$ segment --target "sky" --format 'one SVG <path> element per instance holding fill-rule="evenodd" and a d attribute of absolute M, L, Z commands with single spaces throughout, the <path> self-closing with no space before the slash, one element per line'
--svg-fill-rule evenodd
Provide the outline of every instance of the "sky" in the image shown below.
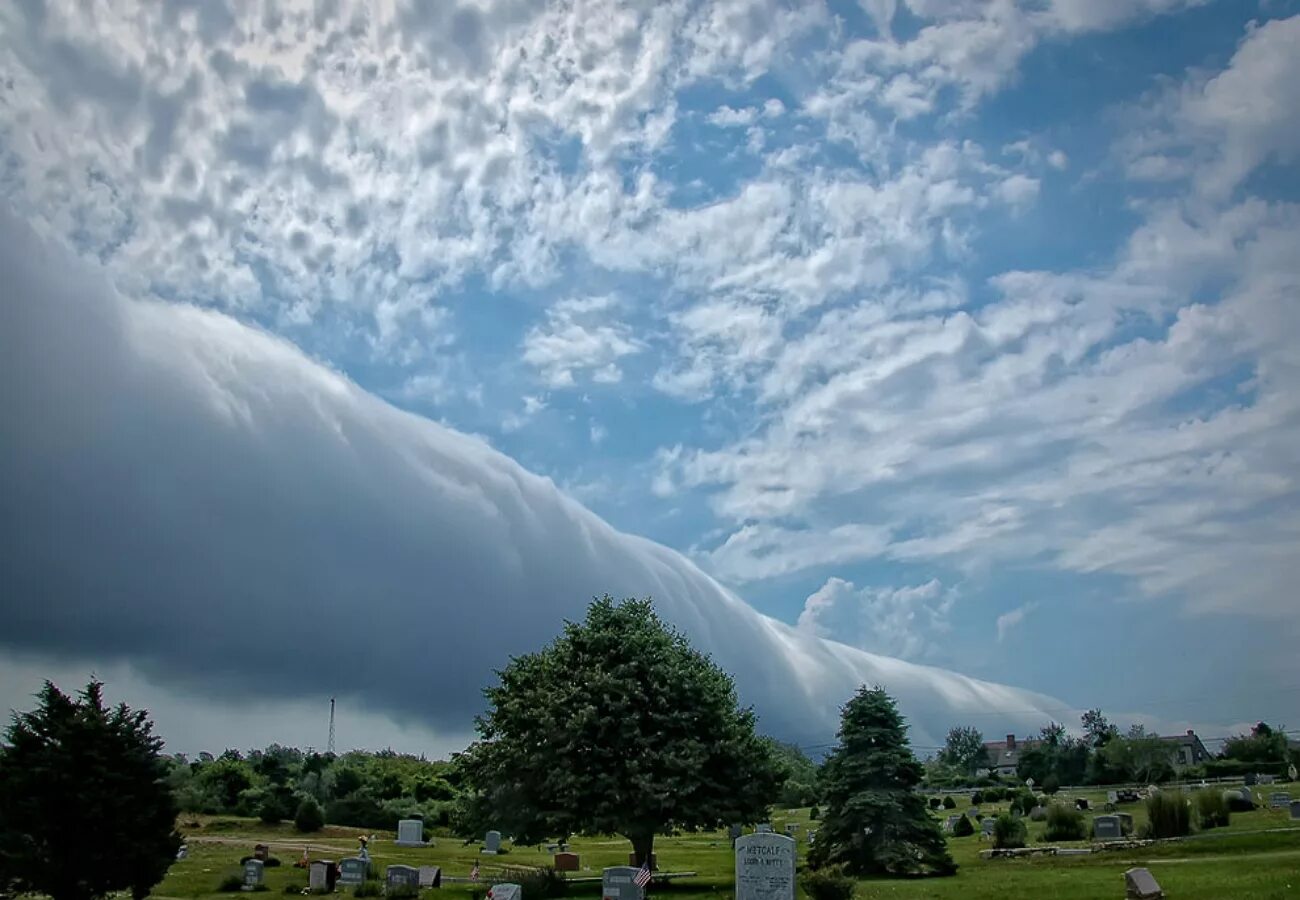
<path fill-rule="evenodd" d="M 923 751 L 957 723 L 1023 735 L 1097 705 L 1119 718 L 1221 738 L 1258 719 L 1300 728 L 1300 552 L 1300 1 L 1274 0 L 914 0 L 591 3 L 152 3 L 25 0 L 0 6 L 0 577 L 0 707 L 24 708 L 45 676 L 71 687 L 97 672 L 114 696 L 151 708 L 170 746 L 190 752 L 271 742 L 324 745 L 329 695 L 340 697 L 340 744 L 443 754 L 464 745 L 492 670 L 548 641 L 595 594 L 654 596 L 664 616 L 728 669 L 765 730 L 814 748 L 833 738 L 837 707 L 865 680 L 896 692 Z"/>

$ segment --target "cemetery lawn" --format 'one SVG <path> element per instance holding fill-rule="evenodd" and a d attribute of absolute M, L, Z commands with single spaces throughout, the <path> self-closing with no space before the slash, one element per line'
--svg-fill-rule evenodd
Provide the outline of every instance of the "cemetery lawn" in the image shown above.
<path fill-rule="evenodd" d="M 991 845 L 977 837 L 949 838 L 949 847 L 961 870 L 954 878 L 913 880 L 862 880 L 856 898 L 1003 900 L 1022 897 L 1091 898 L 1123 897 L 1123 871 L 1133 866 L 1147 866 L 1172 900 L 1221 900 L 1224 896 L 1265 900 L 1300 897 L 1300 823 L 1292 823 L 1286 810 L 1233 813 L 1231 825 L 1194 839 L 1076 857 L 982 860 L 977 854 Z M 313 858 L 340 859 L 354 854 L 360 829 L 330 827 L 312 836 L 297 835 L 289 822 L 269 827 L 253 819 L 186 817 L 179 825 L 189 845 L 189 858 L 177 862 L 152 896 L 166 900 L 217 900 L 217 885 L 225 875 L 238 874 L 240 857 L 251 854 L 254 842 L 268 842 L 283 865 L 265 870 L 266 897 L 306 888 L 307 873 L 292 866 L 308 845 Z M 697 872 L 697 876 L 652 886 L 651 896 L 675 900 L 733 900 L 733 855 L 725 832 L 656 838 L 655 849 L 661 872 Z M 539 847 L 514 847 L 500 856 L 479 855 L 479 842 L 467 845 L 454 838 L 435 836 L 436 846 L 410 849 L 392 846 L 393 833 L 379 833 L 370 854 L 380 869 L 389 864 L 441 865 L 444 876 L 465 877 L 476 860 L 486 881 L 512 868 L 549 864 L 551 856 Z M 628 864 L 629 842 L 619 837 L 578 837 L 569 848 L 580 855 L 584 870 L 569 877 L 598 877 L 603 867 Z M 444 882 L 442 889 L 422 891 L 423 900 L 480 900 L 487 884 Z M 780 833 L 788 822 L 799 824 L 800 866 L 809 826 L 816 827 L 807 809 L 773 812 L 773 828 Z M 599 880 L 570 885 L 569 896 L 599 898 Z M 1143 804 L 1125 804 L 1119 809 L 1132 813 L 1139 828 L 1144 818 Z M 1105 800 L 1104 792 L 1085 792 L 1097 814 Z M 1036 846 L 1044 824 L 1031 822 L 1029 846 Z M 957 813 L 970 809 L 968 798 L 959 795 Z M 1005 808 L 1005 803 L 982 806 L 985 815 Z M 947 810 L 934 813 L 941 822 Z M 1089 846 L 1084 842 L 1056 846 Z M 351 897 L 340 889 L 339 900 Z"/>

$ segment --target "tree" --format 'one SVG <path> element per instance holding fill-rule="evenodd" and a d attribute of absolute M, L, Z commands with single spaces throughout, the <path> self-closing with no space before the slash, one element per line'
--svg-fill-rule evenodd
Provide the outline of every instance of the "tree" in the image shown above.
<path fill-rule="evenodd" d="M 161 756 L 162 740 L 154 735 L 146 710 L 131 711 L 125 704 L 109 709 L 104 704 L 101 682 L 91 681 L 76 698 L 64 694 L 48 681 L 38 695 L 38 709 L 14 715 L 0 750 L 0 897 L 34 892 L 59 900 L 93 900 L 127 888 L 139 900 L 163 879 L 179 848 L 180 838 L 174 829 L 177 807 L 167 784 L 170 766 Z M 74 814 L 93 828 L 93 839 L 71 841 L 66 833 L 67 817 Z"/>
<path fill-rule="evenodd" d="M 781 805 L 790 808 L 809 806 L 817 800 L 817 767 L 798 746 L 765 737 L 761 739 L 767 744 L 770 752 L 785 772 L 785 784 L 777 800 Z"/>
<path fill-rule="evenodd" d="M 989 763 L 987 750 L 984 745 L 982 733 L 972 726 L 957 726 L 949 729 L 944 748 L 938 753 L 940 761 L 961 771 L 967 775 L 973 776 L 980 768 L 987 768 Z"/>
<path fill-rule="evenodd" d="M 1266 723 L 1260 722 L 1253 727 L 1250 735 L 1238 735 L 1227 739 L 1223 744 L 1222 758 L 1252 763 L 1271 763 L 1286 762 L 1288 757 L 1286 736 L 1283 731 L 1274 729 Z"/>
<path fill-rule="evenodd" d="M 500 683 L 485 690 L 491 709 L 475 721 L 481 738 L 456 760 L 467 785 L 457 817 L 458 831 L 479 835 L 483 826 L 498 828 L 524 843 L 577 832 L 618 833 L 631 840 L 638 863 L 649 858 L 656 834 L 672 830 L 695 830 L 758 820 L 781 791 L 783 771 L 756 732 L 753 710 L 739 707 L 731 678 L 656 616 L 650 600 L 615 601 L 606 596 L 590 604 L 584 623 L 566 623 L 563 634 L 541 651 L 515 658 L 498 674 Z"/>
<path fill-rule="evenodd" d="M 939 827 L 926 808 L 925 799 L 913 789 L 922 780 L 922 769 L 907 743 L 906 726 L 893 700 L 880 688 L 868 689 L 864 685 L 843 709 L 838 744 L 823 766 L 821 777 L 824 806 L 817 842 L 809 849 L 809 860 L 814 866 L 841 865 L 853 875 L 886 874 L 895 875 L 954 874 L 956 870 Z"/>
<path fill-rule="evenodd" d="M 1100 708 L 1095 708 L 1087 711 L 1081 716 L 1081 723 L 1088 742 L 1092 748 L 1096 749 L 1103 746 L 1118 734 L 1118 729 L 1106 719 Z"/>
<path fill-rule="evenodd" d="M 318 801 L 312 797 L 307 797 L 302 800 L 297 809 L 294 820 L 296 831 L 307 833 L 321 830 L 325 823 L 324 813 Z"/>

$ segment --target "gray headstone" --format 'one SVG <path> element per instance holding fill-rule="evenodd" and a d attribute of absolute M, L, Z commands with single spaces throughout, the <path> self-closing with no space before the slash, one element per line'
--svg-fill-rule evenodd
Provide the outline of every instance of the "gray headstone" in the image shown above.
<path fill-rule="evenodd" d="M 1270 795 L 1270 809 L 1284 809 L 1290 806 L 1291 800 L 1290 794 L 1286 792 L 1276 792 Z"/>
<path fill-rule="evenodd" d="M 947 817 L 944 827 L 944 830 L 948 833 L 952 833 L 957 822 L 961 820 L 961 815 L 954 814 Z"/>
<path fill-rule="evenodd" d="M 788 823 L 785 827 L 785 834 L 793 836 L 797 831 L 798 833 L 800 827 L 798 823 Z"/>
<path fill-rule="evenodd" d="M 368 861 L 357 857 L 351 857 L 340 860 L 340 867 L 339 882 L 344 885 L 353 886 L 364 883 L 368 869 Z"/>
<path fill-rule="evenodd" d="M 984 835 L 993 835 L 995 828 L 996 820 L 990 816 L 981 821 L 981 830 Z"/>
<path fill-rule="evenodd" d="M 419 869 L 406 865 L 389 865 L 385 871 L 385 882 L 388 889 L 399 888 L 412 888 L 419 890 Z"/>
<path fill-rule="evenodd" d="M 423 819 L 404 819 L 399 821 L 395 845 L 401 847 L 422 847 L 427 845 L 423 838 L 424 826 Z"/>
<path fill-rule="evenodd" d="M 756 833 L 773 833 L 773 829 L 771 823 L 759 823 L 756 827 Z"/>
<path fill-rule="evenodd" d="M 243 865 L 243 885 L 246 889 L 258 886 L 263 883 L 264 871 L 264 864 L 261 860 L 253 859 L 249 859 Z"/>
<path fill-rule="evenodd" d="M 441 888 L 441 868 L 437 866 L 421 866 L 418 870 L 418 879 L 420 888 Z"/>
<path fill-rule="evenodd" d="M 816 829 L 810 829 L 808 832 L 808 841 L 811 846 L 815 841 L 817 833 L 818 833 Z"/>
<path fill-rule="evenodd" d="M 1123 812 L 1119 812 L 1114 815 L 1120 820 L 1121 830 L 1122 834 L 1132 834 L 1134 830 L 1134 819 L 1132 814 Z"/>
<path fill-rule="evenodd" d="M 1094 836 L 1100 840 L 1119 839 L 1123 837 L 1121 821 L 1117 815 L 1103 815 L 1094 818 Z"/>
<path fill-rule="evenodd" d="M 1270 785 L 1275 783 L 1276 777 L 1271 774 L 1260 774 L 1258 777 L 1258 784 L 1263 785 Z"/>
<path fill-rule="evenodd" d="M 1107 793 L 1107 798 L 1108 802 L 1113 804 L 1118 803 L 1118 792 L 1115 790 L 1109 790 Z"/>
<path fill-rule="evenodd" d="M 644 891 L 635 883 L 634 878 L 640 869 L 630 866 L 609 867 L 602 871 L 602 900 L 642 900 Z"/>
<path fill-rule="evenodd" d="M 522 896 L 522 890 L 520 885 L 516 883 L 499 883 L 492 886 L 487 893 L 487 900 L 521 900 Z"/>
<path fill-rule="evenodd" d="M 794 839 L 787 836 L 769 833 L 758 833 L 737 839 L 735 851 L 735 900 L 795 900 L 795 868 L 796 852 Z"/>
<path fill-rule="evenodd" d="M 736 824 L 734 824 L 729 827 L 728 832 L 729 839 L 731 840 L 733 847 L 736 839 L 743 835 L 743 826 Z"/>
<path fill-rule="evenodd" d="M 309 890 L 314 891 L 325 891 L 329 889 L 329 865 L 322 861 L 315 861 L 310 864 L 309 869 Z"/>
<path fill-rule="evenodd" d="M 1293 820 L 1300 820 L 1300 800 L 1293 800 L 1290 804 L 1290 818 Z"/>
<path fill-rule="evenodd" d="M 1142 868 L 1131 868 L 1124 873 L 1126 892 L 1126 897 L 1136 900 L 1153 900 L 1164 896 L 1163 892 L 1149 870 Z"/>
<path fill-rule="evenodd" d="M 499 852 L 501 841 L 501 835 L 499 831 L 494 830 L 486 832 L 485 839 L 485 847 L 483 852 L 490 854 L 495 854 Z"/>

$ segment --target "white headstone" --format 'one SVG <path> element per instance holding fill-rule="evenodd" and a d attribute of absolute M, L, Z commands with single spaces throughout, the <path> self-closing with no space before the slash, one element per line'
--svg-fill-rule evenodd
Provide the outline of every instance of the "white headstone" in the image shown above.
<path fill-rule="evenodd" d="M 795 868 L 796 852 L 794 839 L 787 836 L 770 833 L 758 833 L 737 839 L 735 851 L 735 900 L 795 900 Z"/>
<path fill-rule="evenodd" d="M 404 819 L 399 821 L 395 845 L 401 847 L 423 847 L 428 845 L 423 839 L 424 825 L 422 819 Z"/>
<path fill-rule="evenodd" d="M 1153 900 L 1164 896 L 1163 892 L 1148 869 L 1142 868 L 1131 868 L 1124 873 L 1126 889 L 1126 897 L 1136 900 Z"/>
<path fill-rule="evenodd" d="M 643 892 L 634 879 L 638 872 L 639 868 L 628 866 L 605 868 L 602 873 L 602 900 L 642 900 Z"/>
<path fill-rule="evenodd" d="M 490 888 L 487 893 L 487 900 L 521 900 L 522 896 L 522 890 L 520 885 L 515 883 L 497 883 Z"/>
<path fill-rule="evenodd" d="M 485 842 L 484 853 L 495 854 L 499 852 L 501 841 L 501 832 L 493 830 L 486 833 L 485 838 Z"/>
<path fill-rule="evenodd" d="M 251 889 L 261 885 L 263 882 L 264 870 L 264 864 L 261 860 L 253 859 L 249 859 L 243 865 L 243 887 L 246 889 Z"/>
<path fill-rule="evenodd" d="M 1288 777 L 1290 781 L 1296 781 L 1299 774 L 1297 768 L 1293 763 L 1288 766 Z"/>
<path fill-rule="evenodd" d="M 365 881 L 368 868 L 368 861 L 359 857 L 350 857 L 340 860 L 340 866 L 339 883 L 350 886 L 360 885 Z"/>
<path fill-rule="evenodd" d="M 1107 798 L 1108 802 L 1113 804 L 1118 803 L 1118 792 L 1115 790 L 1109 790 L 1107 793 Z"/>
<path fill-rule="evenodd" d="M 329 868 L 328 864 L 321 861 L 311 862 L 309 869 L 309 890 L 314 891 L 326 891 L 329 887 Z"/>

